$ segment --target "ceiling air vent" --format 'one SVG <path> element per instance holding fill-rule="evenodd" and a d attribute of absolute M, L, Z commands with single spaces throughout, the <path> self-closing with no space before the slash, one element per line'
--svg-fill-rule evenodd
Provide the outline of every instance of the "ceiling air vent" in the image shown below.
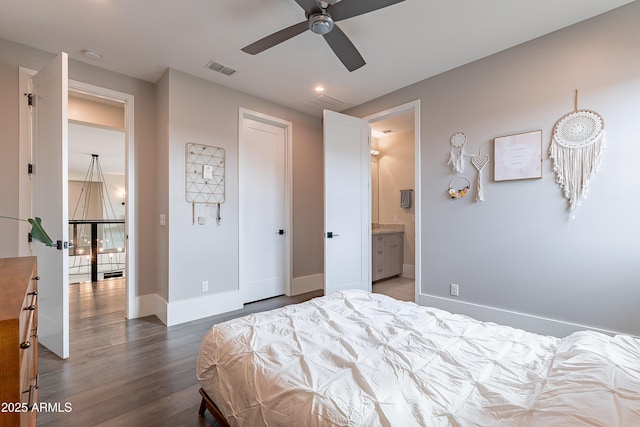
<path fill-rule="evenodd" d="M 304 104 L 313 106 L 322 109 L 338 109 L 344 106 L 345 102 L 340 100 L 336 98 L 325 94 L 321 94 L 310 99 L 304 102 Z"/>
<path fill-rule="evenodd" d="M 222 64 L 216 62 L 212 60 L 205 66 L 208 68 L 212 70 L 228 76 L 232 75 L 237 71 L 235 70 Z"/>

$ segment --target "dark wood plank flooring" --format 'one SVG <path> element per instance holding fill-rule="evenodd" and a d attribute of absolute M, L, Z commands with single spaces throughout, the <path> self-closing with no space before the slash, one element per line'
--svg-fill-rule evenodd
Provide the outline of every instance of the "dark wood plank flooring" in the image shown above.
<path fill-rule="evenodd" d="M 292 297 L 283 296 L 248 304 L 241 310 L 166 328 L 155 316 L 129 320 L 124 319 L 125 292 L 123 279 L 113 279 L 92 284 L 86 283 L 70 285 L 70 357 L 63 361 L 43 346 L 39 346 L 39 401 L 48 403 L 50 407 L 58 404 L 64 410 L 66 403 L 72 405 L 69 412 L 39 412 L 37 419 L 37 426 L 218 426 L 208 412 L 205 418 L 198 417 L 200 399 L 195 371 L 198 350 L 203 336 L 212 325 L 236 317 L 304 301 L 323 293 L 318 291 Z M 395 279 L 374 284 L 374 292 L 381 292 L 399 299 L 413 300 L 413 280 Z"/>

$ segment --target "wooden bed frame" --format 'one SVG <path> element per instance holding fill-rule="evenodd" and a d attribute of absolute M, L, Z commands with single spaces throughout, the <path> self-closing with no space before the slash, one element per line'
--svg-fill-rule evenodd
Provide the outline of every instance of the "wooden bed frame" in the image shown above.
<path fill-rule="evenodd" d="M 201 394 L 202 398 L 201 404 L 199 410 L 199 415 L 204 418 L 205 410 L 208 410 L 218 423 L 222 427 L 230 427 L 229 423 L 219 410 L 214 402 L 201 387 L 198 392 Z"/>

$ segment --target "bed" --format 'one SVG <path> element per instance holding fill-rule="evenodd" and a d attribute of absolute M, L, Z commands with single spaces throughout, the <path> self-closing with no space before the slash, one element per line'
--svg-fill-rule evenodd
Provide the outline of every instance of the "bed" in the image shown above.
<path fill-rule="evenodd" d="M 589 331 L 579 332 L 562 339 L 536 334 L 390 298 L 386 296 L 359 291 L 344 291 L 297 304 L 224 322 L 213 326 L 203 339 L 197 362 L 197 373 L 202 395 L 201 415 L 208 408 L 222 425 L 239 426 L 510 426 L 640 426 L 640 339 L 625 335 L 611 336 Z"/>

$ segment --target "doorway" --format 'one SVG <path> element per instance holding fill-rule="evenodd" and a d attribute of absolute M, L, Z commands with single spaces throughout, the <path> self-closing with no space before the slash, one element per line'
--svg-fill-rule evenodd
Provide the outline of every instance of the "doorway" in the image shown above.
<path fill-rule="evenodd" d="M 69 96 L 68 153 L 69 251 L 69 284 L 92 282 L 95 289 L 98 281 L 126 277 L 126 248 L 125 229 L 126 225 L 125 126 L 124 103 L 118 102 L 70 91 Z"/>
<path fill-rule="evenodd" d="M 124 189 L 120 194 L 116 193 L 123 187 L 117 187 L 113 196 L 119 200 L 113 203 L 124 203 L 122 212 L 125 220 L 124 227 L 124 262 L 126 266 L 126 274 L 124 279 L 125 293 L 125 317 L 128 319 L 137 317 L 136 288 L 137 279 L 136 256 L 137 252 L 136 231 L 136 197 L 135 184 L 136 180 L 135 169 L 134 107 L 134 96 L 129 94 L 81 82 L 69 80 L 69 91 L 75 96 L 98 100 L 104 104 L 121 107 L 124 115 L 123 131 L 124 141 L 124 151 L 123 155 L 124 163 Z"/>
<path fill-rule="evenodd" d="M 420 157 L 420 101 L 416 100 L 366 117 L 370 124 L 372 136 L 372 183 L 371 188 L 372 222 L 376 223 L 403 224 L 405 233 L 403 269 L 401 277 L 414 280 L 415 301 L 418 301 L 421 272 L 421 260 L 420 234 L 422 217 L 420 211 L 420 184 L 421 180 Z M 410 208 L 399 208 L 401 189 L 410 190 Z M 376 178 L 386 179 L 393 182 L 376 182 Z M 406 171 L 413 169 L 413 176 L 409 177 Z M 381 184 L 376 188 L 376 183 Z M 380 145 L 374 143 L 379 141 Z"/>
<path fill-rule="evenodd" d="M 244 303 L 290 293 L 291 267 L 290 256 L 291 234 L 290 195 L 291 191 L 290 172 L 292 123 L 244 109 L 240 109 L 239 132 L 239 289 Z"/>
<path fill-rule="evenodd" d="M 63 127 L 58 134 L 51 133 L 50 145 L 62 144 L 58 149 L 63 152 L 61 164 L 56 165 L 58 171 L 64 166 L 63 181 L 66 188 L 67 160 L 67 91 L 73 91 L 123 103 L 126 123 L 125 134 L 126 213 L 127 221 L 125 233 L 127 247 L 126 252 L 126 261 L 128 268 L 128 274 L 125 281 L 126 293 L 126 318 L 136 317 L 136 271 L 135 210 L 134 130 L 134 99 L 133 95 L 123 93 L 67 79 L 67 56 L 62 52 L 45 69 L 59 66 L 63 90 L 51 97 L 50 102 L 39 104 L 34 107 L 49 105 L 55 107 L 56 102 L 61 115 L 65 118 Z M 62 251 L 49 251 L 45 262 L 40 266 L 51 282 L 49 300 L 42 298 L 41 315 L 47 307 L 51 314 L 50 329 L 46 335 L 49 339 L 49 348 L 62 358 L 69 357 L 69 336 L 68 289 L 65 285 L 67 270 L 67 205 L 62 209 L 64 220 L 58 222 L 50 210 L 46 210 L 50 223 L 49 228 L 55 230 L 56 237 L 61 238 Z M 32 164 L 34 157 L 34 146 L 33 142 L 36 137 L 32 131 L 32 108 L 25 97 L 20 99 L 19 111 L 20 125 L 20 149 L 19 158 L 20 164 Z M 32 177 L 25 166 L 19 177 L 18 185 L 20 192 L 19 212 L 21 217 L 30 217 L 39 210 L 32 205 L 34 190 Z M 32 90 L 32 77 L 38 72 L 20 67 L 19 72 L 19 83 L 20 93 L 29 94 Z M 32 251 L 37 255 L 42 255 L 46 252 L 39 247 L 20 242 L 19 256 L 31 255 Z M 56 198 L 63 206 L 67 204 L 67 191 L 64 189 L 62 198 Z M 46 177 L 47 173 L 41 169 L 39 176 Z M 53 176 L 51 183 L 56 186 L 57 177 Z"/>

